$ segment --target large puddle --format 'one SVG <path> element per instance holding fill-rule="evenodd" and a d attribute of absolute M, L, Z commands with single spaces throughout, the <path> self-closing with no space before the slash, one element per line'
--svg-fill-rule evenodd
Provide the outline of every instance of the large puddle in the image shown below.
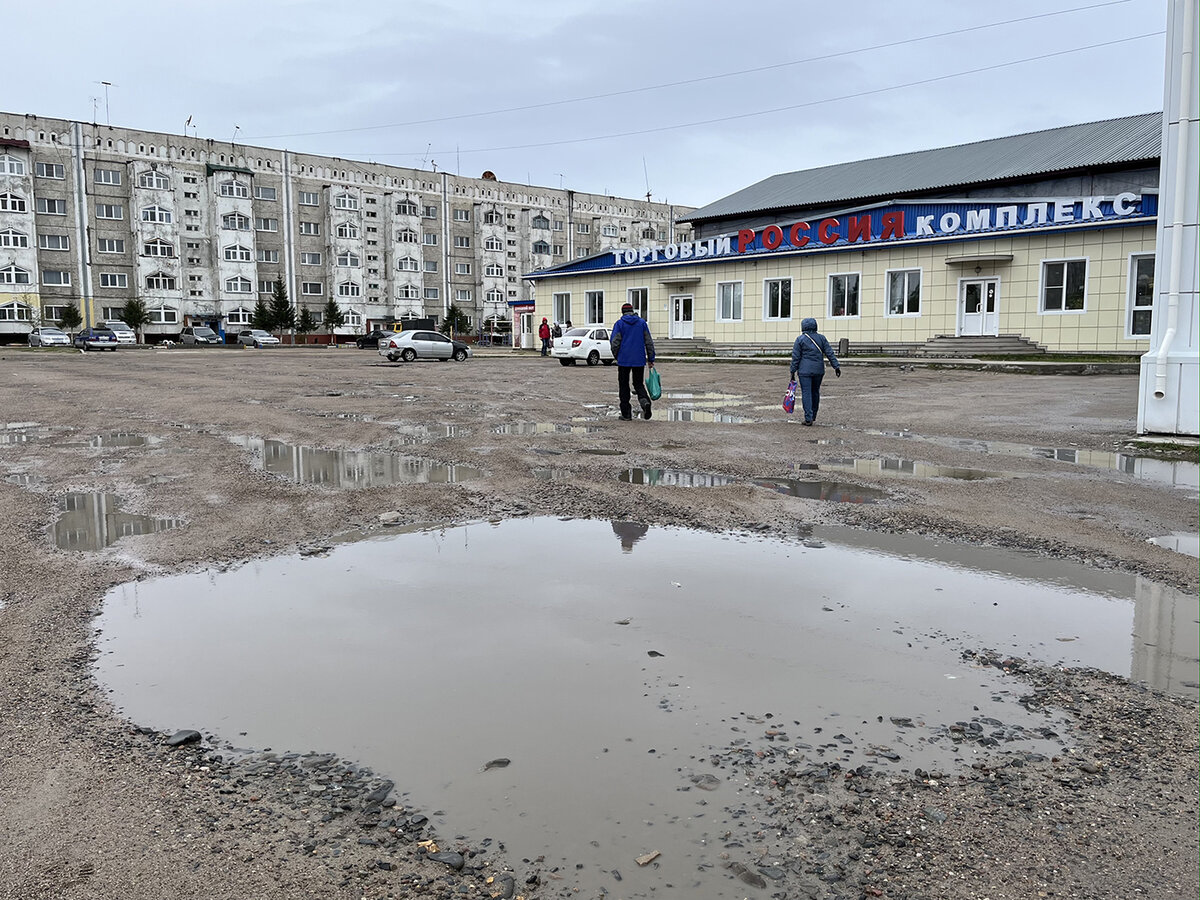
<path fill-rule="evenodd" d="M 415 457 L 373 451 L 323 449 L 292 444 L 276 440 L 250 437 L 233 437 L 233 442 L 253 452 L 254 467 L 298 483 L 316 484 L 345 489 L 376 487 L 400 484 L 431 483 L 454 483 L 482 477 L 483 471 L 470 466 L 438 463 Z"/>
<path fill-rule="evenodd" d="M 131 720 L 163 730 L 192 726 L 254 748 L 339 751 L 394 779 L 442 833 L 494 838 L 515 858 L 545 857 L 582 896 L 680 896 L 742 898 L 746 887 L 731 880 L 720 856 L 752 853 L 726 847 L 723 804 L 735 802 L 728 769 L 713 769 L 708 754 L 769 728 L 748 723 L 773 718 L 798 763 L 838 759 L 843 766 L 949 767 L 978 749 L 951 741 L 941 723 L 981 720 L 1024 750 L 1054 753 L 1062 748 L 1033 731 L 1055 723 L 1018 705 L 1021 685 L 961 658 L 963 646 L 1096 666 L 1195 696 L 1198 600 L 1135 577 L 1096 572 L 1071 564 L 906 537 L 827 529 L 805 543 L 613 522 L 532 518 L 402 534 L 337 546 L 327 556 L 262 559 L 228 572 L 205 572 L 125 585 L 108 593 L 100 619 L 99 678 Z M 632 859 L 657 849 L 662 856 L 641 869 Z"/>
<path fill-rule="evenodd" d="M 54 541 L 59 548 L 71 550 L 98 551 L 127 536 L 149 534 L 181 527 L 182 520 L 171 518 L 160 518 L 120 511 L 120 503 L 116 495 L 101 493 L 69 493 L 60 501 L 60 514 L 53 527 Z"/>

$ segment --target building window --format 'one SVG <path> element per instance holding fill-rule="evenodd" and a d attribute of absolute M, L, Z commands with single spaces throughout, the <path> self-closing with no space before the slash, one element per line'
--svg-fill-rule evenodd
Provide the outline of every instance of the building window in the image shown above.
<path fill-rule="evenodd" d="M 498 289 L 488 290 L 485 296 L 486 302 L 496 304 L 504 302 L 504 293 Z"/>
<path fill-rule="evenodd" d="M 146 242 L 143 247 L 143 255 L 159 257 L 175 257 L 175 248 L 170 242 L 156 239 Z"/>
<path fill-rule="evenodd" d="M 455 208 L 453 211 L 453 221 L 460 222 L 470 222 L 470 210 L 468 209 Z"/>
<path fill-rule="evenodd" d="M 429 246 L 436 246 L 438 243 L 438 234 L 431 232 L 425 232 L 422 236 L 422 244 Z"/>
<path fill-rule="evenodd" d="M 651 240 L 656 239 L 656 231 L 653 227 L 650 227 L 642 229 L 641 234 L 642 239 Z"/>
<path fill-rule="evenodd" d="M 502 218 L 500 214 L 494 211 L 487 211 L 482 218 L 483 224 L 488 225 L 496 225 L 502 223 Z"/>
<path fill-rule="evenodd" d="M 1132 338 L 1146 338 L 1150 336 L 1152 323 L 1152 307 L 1154 296 L 1155 266 L 1155 255 L 1131 255 L 1129 275 L 1129 291 L 1127 327 L 1128 336 Z"/>
<path fill-rule="evenodd" d="M 124 273 L 101 273 L 100 274 L 100 288 L 127 288 L 128 284 L 128 276 Z"/>
<path fill-rule="evenodd" d="M 359 237 L 359 231 L 358 226 L 353 223 L 342 223 L 337 226 L 336 231 L 336 236 L 340 238 L 354 239 Z"/>
<path fill-rule="evenodd" d="M 146 282 L 146 288 L 153 290 L 174 290 L 176 286 L 176 279 L 172 276 L 162 273 L 155 273 L 147 277 Z"/>
<path fill-rule="evenodd" d="M 35 164 L 35 173 L 37 177 L 56 179 L 65 179 L 65 165 L 39 162 Z"/>
<path fill-rule="evenodd" d="M 454 237 L 453 244 L 455 248 L 468 249 L 471 247 L 471 240 L 469 236 L 456 235 Z"/>
<path fill-rule="evenodd" d="M 119 170 L 103 169 L 97 168 L 94 174 L 94 180 L 96 184 L 121 185 L 122 181 L 121 173 Z"/>
<path fill-rule="evenodd" d="M 123 206 L 119 204 L 113 204 L 97 203 L 96 208 L 96 217 L 102 219 L 123 220 L 124 216 Z"/>
<path fill-rule="evenodd" d="M 156 189 L 169 189 L 170 185 L 169 179 L 165 175 L 154 170 L 144 172 L 139 175 L 139 186 L 143 188 Z"/>
<path fill-rule="evenodd" d="M 26 285 L 30 284 L 30 276 L 28 271 L 14 265 L 10 265 L 4 268 L 0 268 L 0 284 L 22 284 Z"/>
<path fill-rule="evenodd" d="M 1041 305 L 1041 312 L 1082 312 L 1085 308 L 1085 294 L 1087 267 L 1087 259 L 1074 259 L 1070 260 L 1044 261 L 1042 266 Z"/>
<path fill-rule="evenodd" d="M 25 175 L 25 165 L 22 159 L 6 154 L 0 155 L 0 175 Z"/>
<path fill-rule="evenodd" d="M 503 249 L 503 243 L 500 238 L 490 237 L 485 240 L 484 246 L 485 250 L 494 251 L 499 251 Z"/>
<path fill-rule="evenodd" d="M 245 293 L 247 294 L 252 292 L 252 285 L 249 279 L 239 276 L 226 279 L 224 286 L 227 293 Z"/>
<path fill-rule="evenodd" d="M 98 238 L 98 252 L 105 253 L 125 253 L 125 243 L 124 239 L 110 238 L 102 238 Z"/>
<path fill-rule="evenodd" d="M 504 273 L 501 265 L 493 263 L 486 266 L 484 272 L 485 276 L 494 277 L 502 277 Z"/>
<path fill-rule="evenodd" d="M 313 252 L 301 252 L 300 257 L 300 263 L 303 265 L 318 266 L 322 264 L 322 254 L 319 252 Z"/>
<path fill-rule="evenodd" d="M 859 275 L 854 273 L 830 275 L 829 280 L 829 316 L 837 318 L 859 317 Z"/>
<path fill-rule="evenodd" d="M 350 281 L 346 281 L 338 284 L 337 291 L 339 296 L 344 297 L 357 297 L 361 295 L 361 288 L 357 283 Z"/>
<path fill-rule="evenodd" d="M 150 223 L 167 224 L 171 223 L 173 219 L 171 210 L 156 206 L 151 206 L 141 210 L 141 221 Z"/>
<path fill-rule="evenodd" d="M 531 220 L 531 227 L 535 229 L 549 230 L 551 224 L 549 219 L 543 215 L 539 214 Z"/>
<path fill-rule="evenodd" d="M 67 235 L 39 234 L 39 249 L 43 250 L 64 251 L 69 250 L 69 238 Z M 28 244 L 26 238 L 24 246 Z"/>
<path fill-rule="evenodd" d="M 397 215 L 415 216 L 419 214 L 420 210 L 416 203 L 410 200 L 406 200 L 398 203 L 396 209 Z"/>
<path fill-rule="evenodd" d="M 409 229 L 403 229 L 397 235 L 397 243 L 417 243 L 419 238 L 417 232 Z"/>
<path fill-rule="evenodd" d="M 274 294 L 277 286 L 278 282 L 274 280 L 259 280 L 258 285 L 258 293 L 263 294 Z"/>
<path fill-rule="evenodd" d="M 792 284 L 790 278 L 764 280 L 763 286 L 763 320 L 785 320 L 791 318 L 791 290 Z"/>
<path fill-rule="evenodd" d="M 618 226 L 609 224 L 602 226 L 601 231 L 602 236 L 611 237 L 619 237 L 619 230 Z"/>
<path fill-rule="evenodd" d="M 42 285 L 70 286 L 71 282 L 71 277 L 70 272 L 62 270 L 43 270 L 41 280 Z"/>
<path fill-rule="evenodd" d="M 0 231 L 0 248 L 27 248 L 29 244 L 28 236 L 13 229 L 8 229 L 4 231 Z"/>
<path fill-rule="evenodd" d="M 357 329 L 362 327 L 363 320 L 360 313 L 352 309 L 342 310 L 344 319 L 345 326 Z"/>
<path fill-rule="evenodd" d="M 66 201 L 62 199 L 50 199 L 38 198 L 36 204 L 37 212 L 52 215 L 60 215 L 64 216 L 67 214 Z M 27 211 L 24 199 L 13 195 L 9 195 L 12 199 L 7 209 L 10 211 L 19 212 Z M 0 211 L 5 210 L 4 195 L 0 195 Z"/>
<path fill-rule="evenodd" d="M 587 291 L 585 294 L 585 318 L 587 324 L 604 324 L 604 291 Z"/>
<path fill-rule="evenodd" d="M 471 263 L 455 263 L 454 269 L 455 275 L 464 276 L 471 274 Z"/>
<path fill-rule="evenodd" d="M 260 217 L 255 217 L 255 230 L 261 232 L 277 232 L 279 224 L 278 219 L 274 218 Z"/>
<path fill-rule="evenodd" d="M 415 286 L 402 286 L 397 289 L 397 297 L 400 299 L 418 299 L 420 295 L 420 289 Z"/>
<path fill-rule="evenodd" d="M 359 210 L 359 202 L 356 196 L 349 194 L 340 194 L 335 197 L 334 208 L 349 210 Z"/>
<path fill-rule="evenodd" d="M 742 282 L 718 282 L 717 287 L 717 303 L 716 318 L 718 322 L 740 322 L 743 318 L 743 291 L 744 287 Z"/>
<path fill-rule="evenodd" d="M 627 289 L 627 302 L 632 304 L 634 313 L 643 318 L 646 318 L 648 307 L 648 288 L 641 287 Z"/>
<path fill-rule="evenodd" d="M 890 316 L 920 315 L 920 306 L 921 284 L 921 269 L 895 270 L 886 272 L 887 297 L 885 315 Z"/>
<path fill-rule="evenodd" d="M 437 273 L 439 270 L 439 264 L 437 260 L 425 260 L 423 264 L 424 271 L 428 273 Z"/>
<path fill-rule="evenodd" d="M 42 305 L 42 315 L 44 321 L 60 322 L 65 314 L 65 306 Z"/>
<path fill-rule="evenodd" d="M 425 288 L 423 294 L 425 300 L 431 300 L 435 301 L 439 299 L 440 293 L 438 288 Z"/>
<path fill-rule="evenodd" d="M 582 235 L 586 235 L 591 233 L 591 224 L 581 222 L 576 224 L 576 233 Z"/>
<path fill-rule="evenodd" d="M 122 316 L 122 307 L 110 306 L 101 307 L 101 320 L 120 320 Z"/>
<path fill-rule="evenodd" d="M 309 296 L 316 296 L 323 295 L 323 284 L 320 282 L 301 282 L 301 294 Z"/>
<path fill-rule="evenodd" d="M 277 201 L 277 193 L 276 188 L 256 185 L 254 192 L 255 198 L 259 200 L 273 201 Z"/>
<path fill-rule="evenodd" d="M 359 268 L 361 264 L 361 259 L 357 254 L 347 251 L 343 251 L 337 255 L 337 267 Z"/>
<path fill-rule="evenodd" d="M 174 308 L 163 306 L 147 309 L 149 324 L 158 325 L 178 323 L 178 312 Z"/>
<path fill-rule="evenodd" d="M 589 254 L 589 250 L 586 248 L 578 248 L 576 252 L 576 257 L 581 259 L 586 258 Z"/>
<path fill-rule="evenodd" d="M 10 193 L 2 193 L 0 197 L 0 212 L 27 212 L 27 201 L 18 195 Z M 40 198 L 37 201 L 37 212 L 49 212 L 45 204 L 61 204 L 61 211 L 55 210 L 54 214 L 65 215 L 65 201 L 59 200 L 52 201 Z"/>
<path fill-rule="evenodd" d="M 27 305 L 15 302 L 0 306 L 0 321 L 31 321 L 31 308 Z M 6 270 L 0 270 L 1 275 Z"/>
<path fill-rule="evenodd" d="M 317 236 L 321 235 L 320 223 L 301 221 L 299 224 L 299 231 L 300 235 Z"/>
<path fill-rule="evenodd" d="M 534 242 L 531 249 L 534 254 L 550 254 L 551 248 L 549 243 L 545 241 L 541 240 Z"/>
<path fill-rule="evenodd" d="M 320 200 L 319 193 L 315 192 L 300 191 L 298 195 L 298 204 L 304 206 L 319 206 Z"/>
<path fill-rule="evenodd" d="M 429 219 L 436 219 L 438 214 L 438 210 L 436 206 L 428 205 L 422 206 L 422 217 Z"/>
<path fill-rule="evenodd" d="M 248 186 L 243 182 L 235 180 L 222 182 L 219 187 L 220 195 L 224 197 L 245 198 L 249 196 Z"/>
<path fill-rule="evenodd" d="M 235 244 L 235 245 L 226 246 L 223 250 L 223 256 L 226 261 L 243 262 L 249 262 L 252 258 L 252 253 L 250 248 Z"/>
<path fill-rule="evenodd" d="M 231 325 L 251 325 L 253 321 L 253 314 L 251 310 L 239 307 L 230 311 L 226 316 L 227 322 Z"/>
<path fill-rule="evenodd" d="M 420 266 L 418 260 L 412 257 L 402 257 L 397 262 L 397 267 L 399 271 L 410 271 L 415 272 L 420 270 Z"/>
<path fill-rule="evenodd" d="M 279 264 L 279 250 L 275 249 L 269 249 L 259 248 L 257 251 L 257 261 L 261 263 L 268 263 Z"/>

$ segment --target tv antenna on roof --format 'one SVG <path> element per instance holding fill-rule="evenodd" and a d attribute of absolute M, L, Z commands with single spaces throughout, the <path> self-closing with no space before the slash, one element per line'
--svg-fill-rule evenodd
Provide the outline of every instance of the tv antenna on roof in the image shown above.
<path fill-rule="evenodd" d="M 644 175 L 647 189 L 646 194 L 646 199 L 648 203 L 651 201 L 651 195 L 652 197 L 648 176 L 648 170 L 645 157 L 643 154 L 643 163 Z"/>
<path fill-rule="evenodd" d="M 106 124 L 111 125 L 111 121 L 109 113 L 109 88 L 116 85 L 108 81 L 97 81 L 96 83 L 104 86 L 104 97 L 106 113 Z"/>

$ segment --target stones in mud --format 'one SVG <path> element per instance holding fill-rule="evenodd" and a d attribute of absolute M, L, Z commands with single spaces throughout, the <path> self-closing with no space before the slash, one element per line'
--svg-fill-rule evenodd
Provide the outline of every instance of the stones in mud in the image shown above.
<path fill-rule="evenodd" d="M 202 734 L 194 729 L 184 729 L 176 732 L 164 741 L 167 747 L 175 747 L 197 742 L 201 740 Z"/>
<path fill-rule="evenodd" d="M 369 805 L 380 804 L 384 801 L 395 787 L 394 782 L 390 781 L 384 781 L 380 786 L 366 795 L 363 799 L 365 803 Z"/>
<path fill-rule="evenodd" d="M 465 864 L 465 859 L 462 854 L 455 851 L 439 851 L 427 854 L 427 859 L 441 863 L 457 871 L 463 868 Z"/>
<path fill-rule="evenodd" d="M 714 791 L 721 785 L 721 780 L 710 774 L 706 773 L 691 776 L 690 780 L 697 788 L 707 791 Z"/>
<path fill-rule="evenodd" d="M 727 866 L 734 876 L 744 883 L 759 888 L 766 888 L 767 884 L 766 880 L 756 872 L 739 862 L 734 861 L 728 863 Z"/>

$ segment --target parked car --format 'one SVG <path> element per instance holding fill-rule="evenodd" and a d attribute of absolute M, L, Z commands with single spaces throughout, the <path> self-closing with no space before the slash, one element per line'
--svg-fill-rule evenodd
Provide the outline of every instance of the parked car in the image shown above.
<path fill-rule="evenodd" d="M 104 325 L 114 333 L 119 344 L 136 344 L 136 336 L 133 330 L 125 323 L 119 320 L 105 320 Z"/>
<path fill-rule="evenodd" d="M 559 360 L 563 366 L 575 365 L 579 360 L 583 360 L 591 367 L 599 364 L 610 365 L 614 362 L 607 328 L 603 326 L 570 328 L 560 337 L 553 340 L 551 351 L 551 356 Z"/>
<path fill-rule="evenodd" d="M 71 338 L 59 328 L 50 326 L 33 328 L 28 337 L 28 346 L 33 347 L 64 346 L 71 346 Z"/>
<path fill-rule="evenodd" d="M 403 332 L 378 341 L 378 353 L 393 362 L 400 360 L 408 362 L 420 359 L 430 359 L 463 361 L 471 357 L 472 353 L 469 345 L 433 331 L 412 330 Z"/>
<path fill-rule="evenodd" d="M 379 329 L 377 328 L 355 339 L 355 342 L 358 349 L 377 348 L 381 340 L 392 337 L 396 335 L 395 331 Z"/>
<path fill-rule="evenodd" d="M 215 345 L 222 342 L 217 333 L 207 326 L 186 326 L 181 330 L 180 337 L 181 343 L 195 345 Z"/>
<path fill-rule="evenodd" d="M 73 345 L 82 350 L 117 350 L 118 337 L 110 328 L 100 326 L 84 329 L 76 335 L 73 341 Z"/>
<path fill-rule="evenodd" d="M 243 330 L 238 336 L 238 344 L 245 346 L 252 346 L 258 348 L 269 346 L 280 345 L 280 340 L 265 330 L 257 329 Z"/>

